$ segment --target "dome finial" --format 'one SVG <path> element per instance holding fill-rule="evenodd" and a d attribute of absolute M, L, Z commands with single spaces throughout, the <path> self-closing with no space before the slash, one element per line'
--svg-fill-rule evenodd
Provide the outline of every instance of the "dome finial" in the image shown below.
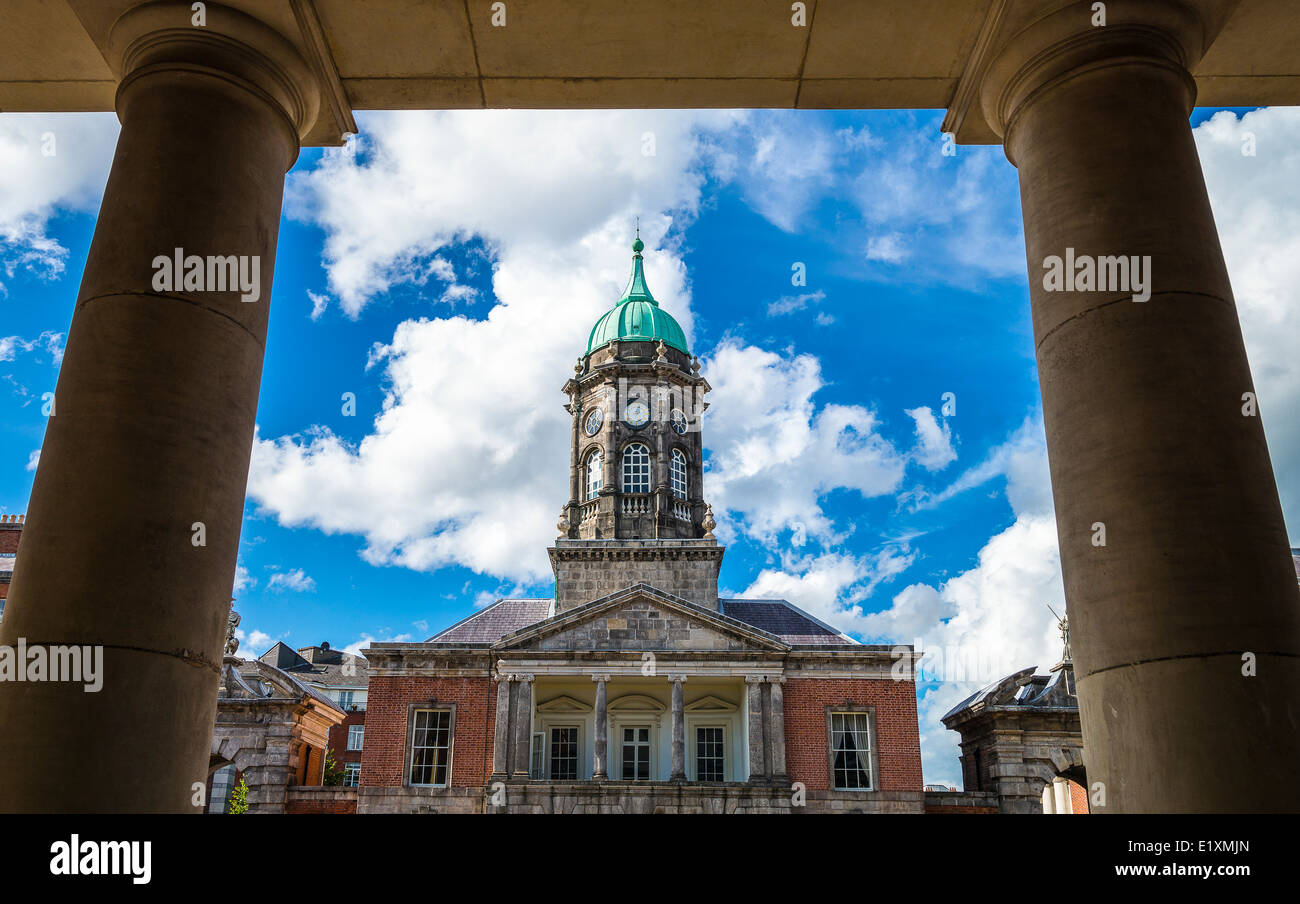
<path fill-rule="evenodd" d="M 643 249 L 644 245 L 639 236 L 639 215 L 636 219 L 636 236 L 633 244 L 632 249 L 637 256 L 639 256 Z"/>

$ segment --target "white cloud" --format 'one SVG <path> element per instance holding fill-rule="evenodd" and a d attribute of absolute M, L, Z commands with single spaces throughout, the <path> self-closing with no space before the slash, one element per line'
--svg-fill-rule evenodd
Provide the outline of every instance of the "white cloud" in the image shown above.
<path fill-rule="evenodd" d="M 743 598 L 766 599 L 786 599 L 813 615 L 845 632 L 860 632 L 868 622 L 859 603 L 871 594 L 878 586 L 891 580 L 909 567 L 915 559 L 915 554 L 903 543 L 885 547 L 869 557 L 833 552 L 802 556 L 787 554 L 782 557 L 782 568 L 763 569 L 755 579 L 739 596 Z"/>
<path fill-rule="evenodd" d="M 661 237 L 669 224 L 662 211 L 695 209 L 703 179 L 698 165 L 705 150 L 697 132 L 735 122 L 740 114 L 717 111 L 468 111 L 444 113 L 372 113 L 362 117 L 363 134 L 342 151 L 328 151 L 317 168 L 290 177 L 288 212 L 326 228 L 325 258 L 330 286 L 345 312 L 354 317 L 374 296 L 398 285 L 434 279 L 454 284 L 456 274 L 439 250 L 478 235 L 497 253 L 497 265 L 542 276 L 574 266 L 577 248 L 585 246 L 584 271 L 597 270 L 599 283 L 624 280 L 623 261 L 601 260 L 595 254 L 609 237 L 624 247 L 634 217 L 640 213 L 650 232 Z M 664 272 L 678 266 L 676 260 L 647 258 L 648 275 L 657 294 L 671 288 Z M 655 155 L 643 155 L 642 133 L 655 133 Z M 497 285 L 498 300 L 510 303 Z M 540 282 L 528 288 L 545 292 Z"/>
<path fill-rule="evenodd" d="M 723 536 L 737 528 L 758 539 L 771 542 L 781 530 L 799 529 L 826 543 L 842 538 L 819 504 L 823 496 L 835 488 L 853 489 L 866 498 L 892 493 L 901 482 L 908 459 L 878 432 L 879 418 L 867 407 L 832 404 L 817 409 L 812 397 L 824 385 L 818 360 L 811 355 L 770 352 L 729 339 L 718 346 L 703 368 L 715 390 L 710 395 L 711 406 L 704 419 L 710 450 L 705 491 L 716 512 L 730 511 L 740 518 L 737 526 L 720 519 Z"/>
<path fill-rule="evenodd" d="M 999 147 L 960 147 L 956 156 L 945 156 L 936 119 L 898 113 L 888 141 L 875 138 L 866 130 L 832 129 L 825 115 L 808 111 L 756 112 L 718 140 L 710 160 L 715 175 L 736 181 L 748 205 L 786 233 L 801 229 L 820 204 L 848 202 L 861 219 L 836 218 L 832 241 L 858 234 L 865 260 L 886 265 L 877 275 L 866 269 L 864 275 L 897 280 L 896 265 L 908 260 L 907 278 L 914 283 L 959 283 L 966 289 L 982 278 L 1024 278 L 1024 244 L 1020 223 L 1016 173 Z"/>
<path fill-rule="evenodd" d="M 233 594 L 237 595 L 246 588 L 250 589 L 256 586 L 258 582 L 244 565 L 238 563 L 233 586 Z"/>
<path fill-rule="evenodd" d="M 18 353 L 29 353 L 39 348 L 49 354 L 52 363 L 56 366 L 61 363 L 64 351 L 63 345 L 64 333 L 51 330 L 45 330 L 36 339 L 26 340 L 19 336 L 0 337 L 0 361 L 7 361 L 14 360 Z"/>
<path fill-rule="evenodd" d="M 904 412 L 914 419 L 917 439 L 917 447 L 913 454 L 914 459 L 928 471 L 940 471 L 957 458 L 957 454 L 952 445 L 950 428 L 946 420 L 940 425 L 929 407 L 924 406 L 914 409 L 909 409 Z"/>
<path fill-rule="evenodd" d="M 107 179 L 119 125 L 114 114 L 6 114 L 0 115 L 0 280 L 11 279 L 22 269 L 43 279 L 54 279 L 62 274 L 69 251 L 47 232 L 49 221 L 61 211 L 95 212 Z M 4 281 L 0 281 L 0 295 L 5 294 Z"/>
<path fill-rule="evenodd" d="M 41 449 L 36 449 L 31 452 L 25 469 L 30 472 L 33 472 L 37 469 L 41 453 Z"/>
<path fill-rule="evenodd" d="M 818 290 L 812 293 L 784 296 L 769 304 L 767 310 L 768 316 L 777 316 L 795 312 L 803 309 L 811 303 L 818 303 L 825 299 L 825 291 Z"/>
<path fill-rule="evenodd" d="M 307 290 L 308 299 L 312 302 L 312 308 L 309 316 L 312 321 L 317 320 L 322 316 L 329 306 L 330 299 L 327 294 L 320 294 Z"/>
<path fill-rule="evenodd" d="M 274 591 L 313 592 L 316 588 L 316 581 L 305 573 L 303 569 L 299 568 L 284 572 L 274 572 L 267 581 L 267 588 Z"/>
<path fill-rule="evenodd" d="M 393 633 L 382 632 L 378 635 L 373 635 L 367 632 L 363 632 L 360 638 L 342 648 L 343 652 L 364 657 L 365 653 L 365 647 L 372 643 L 399 643 L 417 641 L 416 637 L 409 633 L 391 634 Z M 423 640 L 423 628 L 422 635 L 418 640 Z"/>
<path fill-rule="evenodd" d="M 255 659 L 266 652 L 278 639 L 257 629 L 247 633 L 244 629 L 236 629 L 235 636 L 239 643 L 239 647 L 236 652 L 237 657 L 248 660 Z"/>
<path fill-rule="evenodd" d="M 1300 359 L 1294 351 L 1300 346 L 1300 107 L 1255 110 L 1238 119 L 1232 112 L 1222 111 L 1193 130 L 1230 276 L 1277 482 L 1293 545 L 1300 545 L 1300 470 L 1294 466 L 1300 459 Z M 1247 133 L 1254 136 L 1256 156 L 1245 156 L 1242 152 Z"/>
<path fill-rule="evenodd" d="M 379 293 L 428 275 L 448 284 L 452 302 L 466 297 L 441 249 L 476 238 L 491 251 L 494 303 L 481 319 L 447 316 L 406 321 L 371 354 L 371 366 L 381 368 L 387 394 L 369 435 L 354 445 L 324 429 L 255 441 L 249 496 L 283 524 L 365 536 L 365 560 L 429 571 L 452 563 L 517 581 L 542 581 L 551 574 L 542 543 L 554 535 L 557 512 L 567 499 L 569 420 L 559 391 L 595 319 L 617 299 L 629 274 L 631 226 L 639 214 L 648 282 L 656 296 L 691 336 L 692 320 L 686 272 L 676 243 L 701 202 L 704 131 L 733 122 L 735 115 L 721 112 L 471 112 L 457 114 L 378 114 L 365 116 L 361 153 L 328 152 L 318 168 L 293 177 L 291 209 L 326 230 L 325 261 L 331 291 L 347 314 L 356 314 Z M 656 155 L 643 157 L 641 135 L 655 132 Z M 430 178 L 431 159 L 439 160 L 437 178 Z"/>
<path fill-rule="evenodd" d="M 893 264 L 901 263 L 911 254 L 900 234 L 896 233 L 890 233 L 885 235 L 872 236 L 868 241 L 865 253 L 868 260 L 875 260 Z"/>

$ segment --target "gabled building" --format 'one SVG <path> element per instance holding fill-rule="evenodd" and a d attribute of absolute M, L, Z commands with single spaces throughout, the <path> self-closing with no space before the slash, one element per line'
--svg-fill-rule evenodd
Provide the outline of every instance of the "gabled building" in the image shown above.
<path fill-rule="evenodd" d="M 355 787 L 359 781 L 364 738 L 368 683 L 367 663 L 364 657 L 331 648 L 327 641 L 317 645 L 294 649 L 282 642 L 278 642 L 257 659 L 291 675 L 330 700 L 346 715 L 343 721 L 329 729 L 328 747 L 334 754 L 335 761 L 343 772 L 343 787 Z"/>
<path fill-rule="evenodd" d="M 596 324 L 564 390 L 572 423 L 569 488 L 549 554 L 556 581 L 552 599 L 503 599 L 420 643 L 376 643 L 366 650 L 371 685 L 357 812 L 701 812 L 829 810 L 920 813 L 924 806 L 912 648 L 858 643 L 784 600 L 719 599 L 718 576 L 724 554 L 704 492 L 702 416 L 709 387 L 678 323 L 653 299 L 643 273 L 642 242 L 636 239 L 629 288 Z"/>

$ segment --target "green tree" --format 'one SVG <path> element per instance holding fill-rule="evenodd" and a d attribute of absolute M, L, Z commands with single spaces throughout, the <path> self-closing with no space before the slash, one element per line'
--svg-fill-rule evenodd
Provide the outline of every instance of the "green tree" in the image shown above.
<path fill-rule="evenodd" d="M 247 800 L 247 796 L 248 788 L 242 776 L 241 777 L 230 795 L 228 813 L 231 814 L 247 814 L 249 807 Z"/>
<path fill-rule="evenodd" d="M 332 750 L 327 750 L 324 765 L 323 785 L 328 786 L 338 786 L 342 785 L 344 777 L 344 770 L 336 761 Z"/>

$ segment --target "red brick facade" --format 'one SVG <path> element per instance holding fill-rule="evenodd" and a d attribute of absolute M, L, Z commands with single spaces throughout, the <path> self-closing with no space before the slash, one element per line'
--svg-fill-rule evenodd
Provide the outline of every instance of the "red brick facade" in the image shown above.
<path fill-rule="evenodd" d="M 810 790 L 829 790 L 829 740 L 827 736 L 827 708 L 844 705 L 873 707 L 876 750 L 879 773 L 877 791 L 920 791 L 923 785 L 915 682 L 877 679 L 815 679 L 789 678 L 784 687 L 785 728 L 787 743 L 787 767 L 791 780 L 802 782 Z"/>
<path fill-rule="evenodd" d="M 784 686 L 787 767 L 791 780 L 802 782 L 810 790 L 829 790 L 829 740 L 827 736 L 827 707 L 872 707 L 878 771 L 876 791 L 921 791 L 922 773 L 915 685 L 910 681 L 871 679 L 818 679 L 790 678 Z M 370 679 L 361 782 L 363 786 L 403 786 L 409 709 L 412 703 L 456 704 L 452 757 L 452 786 L 467 787 L 486 784 L 492 769 L 496 684 L 487 678 L 386 677 L 377 675 Z M 338 733 L 346 739 L 344 725 Z"/>
<path fill-rule="evenodd" d="M 329 749 L 333 752 L 335 761 L 340 769 L 343 769 L 346 763 L 361 763 L 363 751 L 368 739 L 363 736 L 362 744 L 363 750 L 347 750 L 347 744 L 350 727 L 356 725 L 365 725 L 366 710 L 349 710 L 346 714 L 344 721 L 330 729 L 328 744 Z"/>
<path fill-rule="evenodd" d="M 452 766 L 451 785 L 461 787 L 484 785 L 491 772 L 496 694 L 496 684 L 488 677 L 400 677 L 372 676 L 369 682 L 361 784 L 365 786 L 403 786 L 404 781 L 408 712 L 411 703 L 455 704 L 455 719 L 452 743 Z"/>

